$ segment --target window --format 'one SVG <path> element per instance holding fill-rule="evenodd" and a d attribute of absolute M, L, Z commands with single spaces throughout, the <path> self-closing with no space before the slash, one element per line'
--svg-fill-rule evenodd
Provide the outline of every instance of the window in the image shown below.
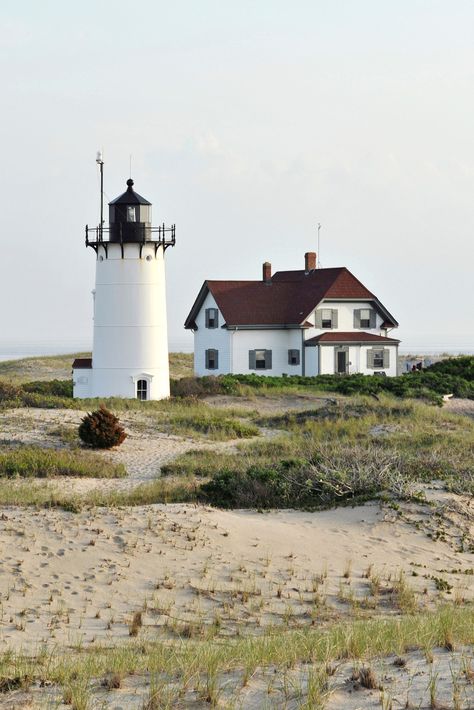
<path fill-rule="evenodd" d="M 367 367 L 370 369 L 385 369 L 389 368 L 390 364 L 390 350 L 387 348 L 372 348 L 367 350 Z"/>
<path fill-rule="evenodd" d="M 382 368 L 384 367 L 384 363 L 383 350 L 374 350 L 373 353 L 373 365 L 374 369 L 377 368 Z"/>
<path fill-rule="evenodd" d="M 263 350 L 256 350 L 255 353 L 256 369 L 266 369 L 265 352 L 267 351 Z"/>
<path fill-rule="evenodd" d="M 289 349 L 288 352 L 288 364 L 291 365 L 295 365 L 295 366 L 300 364 L 300 351 L 297 349 Z"/>
<path fill-rule="evenodd" d="M 218 308 L 209 308 L 205 310 L 206 328 L 218 328 Z"/>
<path fill-rule="evenodd" d="M 330 309 L 322 309 L 321 314 L 321 327 L 324 328 L 332 328 L 332 310 Z"/>
<path fill-rule="evenodd" d="M 272 350 L 249 350 L 249 370 L 267 370 L 272 368 Z"/>
<path fill-rule="evenodd" d="M 127 206 L 127 222 L 136 222 L 136 208 L 133 206 Z"/>
<path fill-rule="evenodd" d="M 146 401 L 148 397 L 148 384 L 147 380 L 141 379 L 137 381 L 137 399 L 141 400 L 142 401 Z"/>
<path fill-rule="evenodd" d="M 364 308 L 362 309 L 354 309 L 354 328 L 376 328 L 376 311 L 371 308 Z"/>
<path fill-rule="evenodd" d="M 371 326 L 371 309 L 360 309 L 360 327 L 363 328 L 370 328 Z"/>
<path fill-rule="evenodd" d="M 316 311 L 316 320 L 315 324 L 316 328 L 325 329 L 336 329 L 338 326 L 338 313 L 337 309 L 322 308 Z"/>
<path fill-rule="evenodd" d="M 205 368 L 211 370 L 218 369 L 218 350 L 214 349 L 207 349 L 205 355 Z"/>

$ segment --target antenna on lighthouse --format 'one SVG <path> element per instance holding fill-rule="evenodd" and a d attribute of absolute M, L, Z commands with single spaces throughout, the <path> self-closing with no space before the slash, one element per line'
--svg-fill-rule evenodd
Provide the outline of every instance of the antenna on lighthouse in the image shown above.
<path fill-rule="evenodd" d="M 318 222 L 317 227 L 317 267 L 321 269 L 320 254 L 320 237 L 321 223 Z"/>
<path fill-rule="evenodd" d="M 100 168 L 100 220 L 99 233 L 99 240 L 103 242 L 103 193 L 103 167 L 104 163 L 102 155 L 102 151 L 98 150 L 96 156 L 96 162 Z"/>

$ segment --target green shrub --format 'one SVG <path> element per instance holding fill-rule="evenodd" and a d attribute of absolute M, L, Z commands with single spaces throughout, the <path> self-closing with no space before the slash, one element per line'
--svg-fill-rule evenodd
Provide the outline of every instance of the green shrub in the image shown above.
<path fill-rule="evenodd" d="M 435 363 L 425 370 L 427 371 L 425 372 L 446 374 L 456 376 L 470 382 L 474 382 L 474 356 L 460 356 L 462 357 L 448 358 Z"/>
<path fill-rule="evenodd" d="M 101 404 L 98 410 L 94 411 L 83 418 L 79 427 L 78 433 L 82 441 L 93 448 L 111 448 L 119 445 L 124 441 L 127 436 L 117 417 L 102 404 Z"/>
<path fill-rule="evenodd" d="M 48 381 L 33 381 L 22 384 L 21 387 L 24 392 L 66 398 L 73 398 L 73 385 L 72 380 L 59 380 L 55 379 Z"/>
<path fill-rule="evenodd" d="M 225 508 L 316 508 L 371 499 L 384 490 L 394 491 L 398 486 L 398 494 L 405 495 L 406 488 L 400 469 L 400 461 L 391 453 L 386 453 L 374 447 L 355 446 L 338 447 L 322 447 L 310 458 L 283 459 L 272 464 L 259 463 L 249 466 L 244 470 L 228 468 L 216 472 L 211 480 L 201 486 L 201 496 L 206 502 Z"/>
<path fill-rule="evenodd" d="M 184 377 L 180 379 L 172 379 L 170 382 L 170 390 L 171 396 L 182 398 L 193 397 L 195 398 L 220 394 L 223 393 L 222 383 L 221 378 L 213 376 L 199 378 L 193 377 Z"/>

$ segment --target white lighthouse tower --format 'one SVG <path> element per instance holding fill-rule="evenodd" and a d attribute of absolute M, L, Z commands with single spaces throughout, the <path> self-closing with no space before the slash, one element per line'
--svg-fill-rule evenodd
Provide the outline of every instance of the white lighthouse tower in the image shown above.
<path fill-rule="evenodd" d="M 79 398 L 115 396 L 145 400 L 169 398 L 169 377 L 165 277 L 165 254 L 167 247 L 175 245 L 175 226 L 167 227 L 163 224 L 157 227 L 151 227 L 151 203 L 133 190 L 134 180 L 129 179 L 124 193 L 109 203 L 109 228 L 104 227 L 101 214 L 101 224 L 96 228 L 86 227 L 86 246 L 91 247 L 96 255 L 96 276 L 94 296 L 94 330 L 92 359 L 75 359 L 73 367 L 74 397 Z M 102 174 L 103 162 L 98 158 Z"/>

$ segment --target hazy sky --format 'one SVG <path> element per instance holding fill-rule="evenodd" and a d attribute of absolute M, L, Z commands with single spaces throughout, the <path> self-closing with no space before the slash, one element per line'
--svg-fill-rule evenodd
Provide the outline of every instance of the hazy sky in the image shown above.
<path fill-rule="evenodd" d="M 203 279 L 260 278 L 262 261 L 270 260 L 274 269 L 302 268 L 304 251 L 316 249 L 316 223 L 321 222 L 321 265 L 348 267 L 400 321 L 399 335 L 406 349 L 474 349 L 474 3 L 470 0 L 139 0 L 2 0 L 0 10 L 1 98 L 1 181 L 0 344 L 36 343 L 77 347 L 91 345 L 95 254 L 84 247 L 84 225 L 98 222 L 99 203 L 96 149 L 104 149 L 106 194 L 110 200 L 125 190 L 130 153 L 136 190 L 153 203 L 154 223 L 177 223 L 177 245 L 166 252 L 170 348 L 192 348 L 192 337 L 182 326 Z"/>

